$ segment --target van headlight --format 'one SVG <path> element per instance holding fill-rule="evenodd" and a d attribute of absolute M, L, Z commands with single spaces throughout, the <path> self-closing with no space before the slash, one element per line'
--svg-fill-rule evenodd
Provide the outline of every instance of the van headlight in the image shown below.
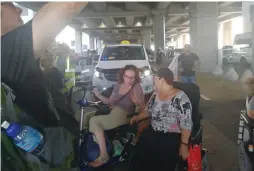
<path fill-rule="evenodd" d="M 141 73 L 140 77 L 143 78 L 148 76 L 152 73 L 151 72 L 150 70 L 145 70 Z"/>
<path fill-rule="evenodd" d="M 94 74 L 97 78 L 102 79 L 102 73 L 98 71 L 95 71 Z"/>
<path fill-rule="evenodd" d="M 81 72 L 82 74 L 85 73 L 89 72 L 91 70 L 88 69 L 83 70 Z"/>

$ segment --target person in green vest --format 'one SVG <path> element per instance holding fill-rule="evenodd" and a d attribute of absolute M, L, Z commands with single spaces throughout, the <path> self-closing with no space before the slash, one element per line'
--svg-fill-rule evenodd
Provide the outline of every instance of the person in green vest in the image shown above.
<path fill-rule="evenodd" d="M 56 66 L 64 76 L 64 86 L 62 89 L 62 93 L 64 93 L 66 95 L 68 103 L 67 104 L 69 105 L 67 105 L 70 110 L 73 111 L 72 106 L 72 97 L 73 89 L 75 86 L 75 65 L 73 65 L 73 60 L 71 57 L 71 49 L 67 46 L 69 45 L 61 44 L 58 47 L 58 48 L 55 59 Z"/>

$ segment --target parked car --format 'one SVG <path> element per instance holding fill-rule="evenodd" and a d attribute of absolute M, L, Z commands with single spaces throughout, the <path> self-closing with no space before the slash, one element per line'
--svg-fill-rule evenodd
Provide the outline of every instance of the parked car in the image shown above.
<path fill-rule="evenodd" d="M 246 66 L 252 63 L 252 33 L 243 33 L 245 34 L 240 34 L 236 35 L 234 41 L 233 46 L 232 55 L 230 55 L 225 59 L 227 59 L 228 63 L 239 64 L 243 66 Z"/>

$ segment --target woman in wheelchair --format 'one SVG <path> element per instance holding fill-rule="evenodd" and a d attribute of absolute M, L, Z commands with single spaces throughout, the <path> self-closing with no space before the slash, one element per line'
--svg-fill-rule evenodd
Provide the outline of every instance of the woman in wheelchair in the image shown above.
<path fill-rule="evenodd" d="M 156 90 L 154 103 L 151 99 L 149 102 L 145 112 L 133 117 L 131 120 L 131 124 L 140 121 L 145 118 L 151 117 L 151 125 L 141 133 L 140 138 L 137 144 L 136 148 L 136 153 L 134 157 L 131 170 L 134 171 L 145 171 L 149 170 L 168 171 L 174 171 L 180 154 L 184 160 L 188 155 L 188 144 L 191 131 L 193 123 L 191 117 L 192 119 L 192 108 L 190 100 L 184 92 L 172 86 L 174 77 L 172 71 L 167 68 L 161 68 L 154 76 L 154 82 Z"/>
<path fill-rule="evenodd" d="M 129 124 L 130 120 L 128 117 L 128 114 L 132 114 L 134 111 L 136 106 L 139 106 L 139 109 L 142 109 L 144 105 L 144 96 L 142 88 L 140 84 L 140 78 L 138 69 L 133 65 L 126 65 L 118 74 L 118 82 L 115 86 L 110 98 L 107 98 L 101 95 L 96 88 L 92 91 L 99 100 L 100 100 L 105 104 L 113 106 L 110 113 L 106 115 L 102 115 L 94 116 L 96 112 L 92 112 L 85 115 L 84 125 L 88 127 L 89 125 L 89 131 L 94 134 L 99 145 L 100 151 L 100 156 L 94 161 L 89 164 L 93 167 L 98 167 L 105 163 L 109 160 L 109 156 L 107 152 L 104 134 L 104 130 L 110 130 L 125 124 Z"/>

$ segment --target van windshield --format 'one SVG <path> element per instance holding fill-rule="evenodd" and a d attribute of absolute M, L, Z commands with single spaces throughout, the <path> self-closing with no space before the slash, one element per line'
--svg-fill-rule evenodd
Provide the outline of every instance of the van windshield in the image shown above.
<path fill-rule="evenodd" d="M 234 50 L 242 50 L 246 48 L 250 48 L 252 45 L 252 39 L 238 39 L 234 41 L 234 45 L 233 46 Z"/>
<path fill-rule="evenodd" d="M 252 45 L 252 39 L 239 39 L 234 41 L 234 45 L 239 45 L 237 46 L 241 45 L 245 45 L 250 46 Z"/>
<path fill-rule="evenodd" d="M 102 54 L 100 61 L 107 61 L 124 60 L 145 60 L 145 53 L 142 47 L 143 46 L 116 46 L 112 47 L 105 47 Z"/>

